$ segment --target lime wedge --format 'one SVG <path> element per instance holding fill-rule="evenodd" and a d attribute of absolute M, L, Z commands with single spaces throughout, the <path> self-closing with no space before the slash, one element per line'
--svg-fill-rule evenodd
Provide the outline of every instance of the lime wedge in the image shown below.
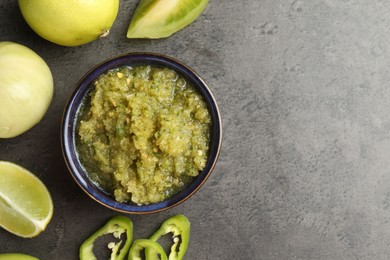
<path fill-rule="evenodd" d="M 9 253 L 5 254 L 0 254 L 0 260 L 39 260 L 38 258 L 28 255 L 24 254 L 12 253 Z"/>
<path fill-rule="evenodd" d="M 34 237 L 41 233 L 46 227 L 50 221 L 53 213 L 53 203 L 49 192 L 44 184 L 33 174 L 27 170 L 11 162 L 0 161 L 0 226 L 6 230 L 20 237 Z"/>

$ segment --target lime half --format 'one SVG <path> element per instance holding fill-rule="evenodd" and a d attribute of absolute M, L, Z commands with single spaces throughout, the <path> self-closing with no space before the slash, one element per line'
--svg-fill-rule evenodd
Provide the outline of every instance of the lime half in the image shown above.
<path fill-rule="evenodd" d="M 52 218 L 53 210 L 53 203 L 49 192 L 44 184 L 33 174 L 27 170 L 11 162 L 0 161 L 0 226 L 12 233 L 21 237 L 32 237 L 36 236 L 44 230 Z"/>

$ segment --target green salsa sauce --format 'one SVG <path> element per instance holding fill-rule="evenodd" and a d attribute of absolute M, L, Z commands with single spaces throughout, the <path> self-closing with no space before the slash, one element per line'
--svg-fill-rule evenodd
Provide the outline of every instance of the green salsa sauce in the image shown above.
<path fill-rule="evenodd" d="M 79 111 L 77 128 L 76 141 L 79 157 L 91 180 L 108 193 L 113 195 L 118 202 L 130 202 L 141 205 L 160 202 L 171 196 L 189 184 L 199 173 L 205 167 L 208 154 L 211 119 L 206 105 L 200 94 L 179 75 L 171 69 L 148 66 L 123 67 L 109 71 L 98 78 L 94 83 L 94 87 Z"/>

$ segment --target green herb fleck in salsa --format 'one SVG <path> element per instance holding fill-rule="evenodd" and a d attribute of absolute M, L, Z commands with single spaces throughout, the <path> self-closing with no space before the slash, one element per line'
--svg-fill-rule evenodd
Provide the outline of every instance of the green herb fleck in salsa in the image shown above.
<path fill-rule="evenodd" d="M 77 144 L 80 159 L 87 171 L 91 180 L 98 184 L 102 189 L 111 194 L 120 202 L 132 202 L 138 204 L 147 204 L 160 202 L 174 194 L 193 180 L 205 166 L 207 160 L 211 120 L 210 115 L 205 103 L 199 93 L 181 77 L 172 70 L 165 68 L 146 66 L 127 67 L 111 70 L 97 79 L 94 84 L 94 88 L 79 112 L 79 118 Z"/>

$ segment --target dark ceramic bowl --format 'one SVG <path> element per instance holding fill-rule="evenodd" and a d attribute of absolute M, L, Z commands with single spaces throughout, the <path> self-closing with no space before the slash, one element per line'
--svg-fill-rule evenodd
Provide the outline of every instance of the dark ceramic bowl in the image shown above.
<path fill-rule="evenodd" d="M 172 58 L 160 54 L 144 53 L 130 53 L 110 59 L 98 65 L 86 74 L 79 82 L 71 95 L 64 112 L 61 130 L 61 139 L 62 149 L 65 161 L 71 174 L 77 183 L 91 198 L 105 206 L 114 210 L 126 213 L 139 214 L 152 213 L 157 212 L 171 208 L 183 202 L 193 195 L 206 181 L 213 169 L 218 159 L 222 140 L 222 129 L 220 113 L 215 100 L 210 90 L 199 76 L 191 68 Z M 183 190 L 164 201 L 155 204 L 139 205 L 128 203 L 119 203 L 110 195 L 98 188 L 88 177 L 84 167 L 80 163 L 76 147 L 75 133 L 77 117 L 80 106 L 85 96 L 91 91 L 93 83 L 98 76 L 107 72 L 108 70 L 123 66 L 136 66 L 138 65 L 149 65 L 170 68 L 186 79 L 192 86 L 196 88 L 203 97 L 208 107 L 212 121 L 208 159 L 204 170 Z"/>

